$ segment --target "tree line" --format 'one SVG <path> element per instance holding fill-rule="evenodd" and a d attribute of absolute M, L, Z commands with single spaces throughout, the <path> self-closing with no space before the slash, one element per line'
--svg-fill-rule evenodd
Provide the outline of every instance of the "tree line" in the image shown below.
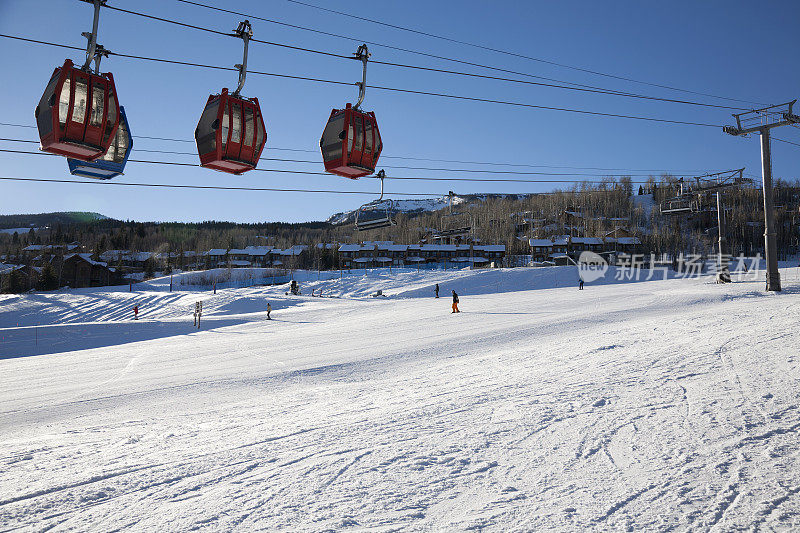
<path fill-rule="evenodd" d="M 486 244 L 506 244 L 507 254 L 527 254 L 529 238 L 546 238 L 558 235 L 601 237 L 623 227 L 642 240 L 645 249 L 654 253 L 711 253 L 716 239 L 716 204 L 713 196 L 698 198 L 699 212 L 676 216 L 663 215 L 658 205 L 677 194 L 677 178 L 670 175 L 649 178 L 646 184 L 634 189 L 630 178 L 612 179 L 577 184 L 569 188 L 536 194 L 471 196 L 469 201 L 436 211 L 413 214 L 395 213 L 396 225 L 369 231 L 357 232 L 352 224 L 334 225 L 324 222 L 288 223 L 277 222 L 244 224 L 218 221 L 196 223 L 119 221 L 114 219 L 59 221 L 43 230 L 0 235 L 0 253 L 5 263 L 23 264 L 25 259 L 22 249 L 30 244 L 54 244 L 81 243 L 80 251 L 98 255 L 107 250 L 170 252 L 177 255 L 190 251 L 201 253 L 214 248 L 243 248 L 249 245 L 267 245 L 284 249 L 296 244 L 347 243 L 382 240 L 408 244 L 443 242 L 437 235 L 462 229 L 459 241 Z M 763 250 L 763 200 L 760 188 L 755 184 L 723 192 L 726 236 L 731 253 L 753 255 Z M 774 190 L 778 249 L 782 259 L 798 252 L 798 227 L 800 223 L 800 183 L 776 180 Z M 317 264 L 323 261 L 314 252 L 307 260 Z M 335 260 L 326 256 L 324 262 L 334 264 Z"/>

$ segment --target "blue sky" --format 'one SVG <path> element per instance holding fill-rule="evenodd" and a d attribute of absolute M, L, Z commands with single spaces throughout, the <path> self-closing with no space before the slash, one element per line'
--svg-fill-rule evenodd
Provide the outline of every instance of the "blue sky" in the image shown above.
<path fill-rule="evenodd" d="M 797 67 L 799 2 L 793 1 L 576 1 L 544 2 L 419 1 L 352 3 L 307 0 L 312 3 L 419 30 L 601 72 L 755 102 L 780 103 L 800 96 L 800 71 Z M 715 128 L 664 124 L 454 100 L 368 89 L 363 108 L 376 111 L 387 156 L 515 163 L 545 166 L 672 170 L 686 174 L 742 167 L 760 176 L 759 138 L 734 138 Z M 66 210 L 95 211 L 120 219 L 171 221 L 229 220 L 242 222 L 319 220 L 370 200 L 371 196 L 157 189 L 1 181 L 0 214 Z M 736 106 L 750 105 L 623 81 L 451 43 L 314 9 L 284 0 L 204 0 L 210 4 L 281 21 L 363 39 L 567 81 L 644 94 Z M 114 72 L 120 102 L 125 106 L 133 134 L 190 140 L 208 95 L 236 85 L 237 73 L 116 58 L 104 60 L 101 70 Z M 731 111 L 625 98 L 372 65 L 368 72 L 368 84 L 597 111 L 717 124 L 729 124 Z M 269 136 L 265 157 L 309 160 L 315 163 L 261 161 L 260 168 L 322 171 L 317 142 L 331 109 L 356 100 L 357 88 L 250 74 L 243 94 L 259 97 Z M 115 52 L 226 66 L 241 62 L 241 41 L 103 9 L 98 42 Z M 0 122 L 34 126 L 33 110 L 53 69 L 69 57 L 79 63 L 84 53 L 1 38 L 3 79 L 0 83 Z M 377 191 L 376 179 L 353 181 L 333 176 L 252 172 L 238 177 L 205 169 L 130 163 L 121 181 L 154 183 Z M 81 32 L 91 29 L 92 6 L 76 0 L 0 0 L 0 33 L 85 47 Z M 361 78 L 358 63 L 253 42 L 248 65 L 254 70 L 353 82 Z M 171 0 L 109 0 L 110 5 L 225 31 L 232 31 L 242 18 Z M 553 189 L 555 184 L 448 182 L 386 180 L 387 191 L 437 195 L 455 192 L 534 192 Z M 359 43 L 252 20 L 255 38 L 350 55 Z M 72 179 L 63 158 L 0 153 L 0 176 Z M 500 167 L 382 158 L 380 166 L 393 176 L 477 177 L 473 174 L 396 168 L 402 166 L 513 170 Z M 485 70 L 372 46 L 372 59 L 490 74 Z M 800 147 L 773 142 L 774 176 L 797 179 Z M 195 153 L 195 144 L 136 139 L 136 148 Z M 0 138 L 37 139 L 36 129 L 0 126 Z M 134 158 L 197 162 L 197 155 L 134 153 Z M 800 144 L 800 128 L 775 129 L 774 136 Z M 35 146 L 0 140 L 0 148 L 34 150 Z M 570 182 L 593 170 L 575 170 L 575 175 L 550 177 Z M 572 172 L 568 169 L 522 168 L 526 171 Z"/>

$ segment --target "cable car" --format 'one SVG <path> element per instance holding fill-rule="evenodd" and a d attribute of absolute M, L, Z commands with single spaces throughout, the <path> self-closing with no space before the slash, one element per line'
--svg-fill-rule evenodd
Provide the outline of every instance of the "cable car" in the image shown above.
<path fill-rule="evenodd" d="M 133 141 L 124 108 L 120 105 L 120 119 L 116 134 L 109 148 L 104 155 L 92 162 L 85 162 L 71 158 L 67 160 L 69 168 L 71 174 L 96 179 L 107 180 L 123 174 L 129 156 L 133 146 Z"/>
<path fill-rule="evenodd" d="M 393 219 L 394 203 L 391 199 L 383 200 L 384 192 L 384 183 L 385 173 L 382 169 L 377 176 L 381 181 L 381 193 L 378 199 L 361 206 L 356 213 L 355 228 L 358 231 L 363 231 L 396 225 L 396 221 Z"/>
<path fill-rule="evenodd" d="M 245 98 L 240 96 L 246 77 L 249 41 L 254 33 L 248 20 L 240 22 L 234 33 L 244 41 L 243 62 L 235 66 L 239 71 L 239 83 L 237 88 L 231 95 L 225 87 L 220 94 L 210 96 L 196 128 L 195 135 L 201 166 L 237 175 L 255 168 L 264 148 L 267 136 L 259 103 L 257 98 Z"/>
<path fill-rule="evenodd" d="M 229 173 L 240 174 L 255 168 L 264 148 L 266 140 L 265 127 L 257 98 L 247 99 L 228 94 L 227 87 L 218 95 L 210 95 L 195 132 L 195 135 L 201 166 Z"/>
<path fill-rule="evenodd" d="M 35 114 L 42 150 L 84 161 L 92 161 L 103 155 L 109 148 L 116 133 L 119 122 L 119 109 L 113 77 L 111 73 L 93 73 L 87 69 L 75 67 L 72 61 L 67 59 L 61 67 L 56 68 L 35 110 Z"/>
<path fill-rule="evenodd" d="M 320 144 L 326 171 L 337 175 L 354 179 L 374 173 L 382 147 L 382 143 L 376 119 L 374 112 L 363 112 L 354 108 L 348 103 L 345 109 L 333 109 L 323 133 Z"/>
<path fill-rule="evenodd" d="M 370 55 L 366 45 L 362 43 L 354 56 L 363 62 L 363 75 L 362 82 L 356 83 L 359 87 L 359 99 L 354 106 L 348 103 L 344 109 L 333 109 L 320 139 L 320 147 L 326 172 L 353 179 L 372 174 L 375 170 L 383 146 L 374 112 L 365 112 L 359 109 L 365 95 L 367 62 Z"/>
<path fill-rule="evenodd" d="M 91 33 L 82 33 L 88 40 L 85 63 L 78 68 L 67 58 L 63 65 L 55 69 L 35 110 L 35 114 L 42 150 L 84 161 L 92 161 L 105 154 L 111 145 L 119 126 L 119 107 L 112 73 L 100 73 L 100 60 L 109 54 L 97 41 L 100 9 L 105 0 L 90 0 L 94 7 L 93 27 Z M 91 68 L 91 61 L 95 61 L 94 72 Z"/>

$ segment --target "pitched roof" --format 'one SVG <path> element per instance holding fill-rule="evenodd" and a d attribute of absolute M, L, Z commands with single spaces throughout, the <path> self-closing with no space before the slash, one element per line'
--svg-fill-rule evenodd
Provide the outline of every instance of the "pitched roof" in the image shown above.
<path fill-rule="evenodd" d="M 107 263 L 103 262 L 96 261 L 92 259 L 92 253 L 71 253 L 63 257 L 65 261 L 70 259 L 73 257 L 78 257 L 83 260 L 93 265 L 107 268 L 108 267 Z"/>

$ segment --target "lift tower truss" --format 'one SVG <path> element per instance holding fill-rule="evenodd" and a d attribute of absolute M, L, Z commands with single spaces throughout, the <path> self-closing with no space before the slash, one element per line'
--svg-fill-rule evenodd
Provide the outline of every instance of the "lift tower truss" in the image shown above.
<path fill-rule="evenodd" d="M 762 170 L 765 222 L 765 253 L 767 270 L 766 277 L 766 290 L 771 291 L 781 291 L 781 284 L 777 261 L 777 250 L 772 181 L 772 172 L 770 138 L 770 129 L 777 127 L 800 123 L 800 116 L 794 114 L 792 109 L 797 100 L 733 115 L 736 120 L 736 126 L 725 126 L 722 130 L 726 133 L 737 136 L 745 136 L 749 134 L 758 132 L 761 138 Z"/>

